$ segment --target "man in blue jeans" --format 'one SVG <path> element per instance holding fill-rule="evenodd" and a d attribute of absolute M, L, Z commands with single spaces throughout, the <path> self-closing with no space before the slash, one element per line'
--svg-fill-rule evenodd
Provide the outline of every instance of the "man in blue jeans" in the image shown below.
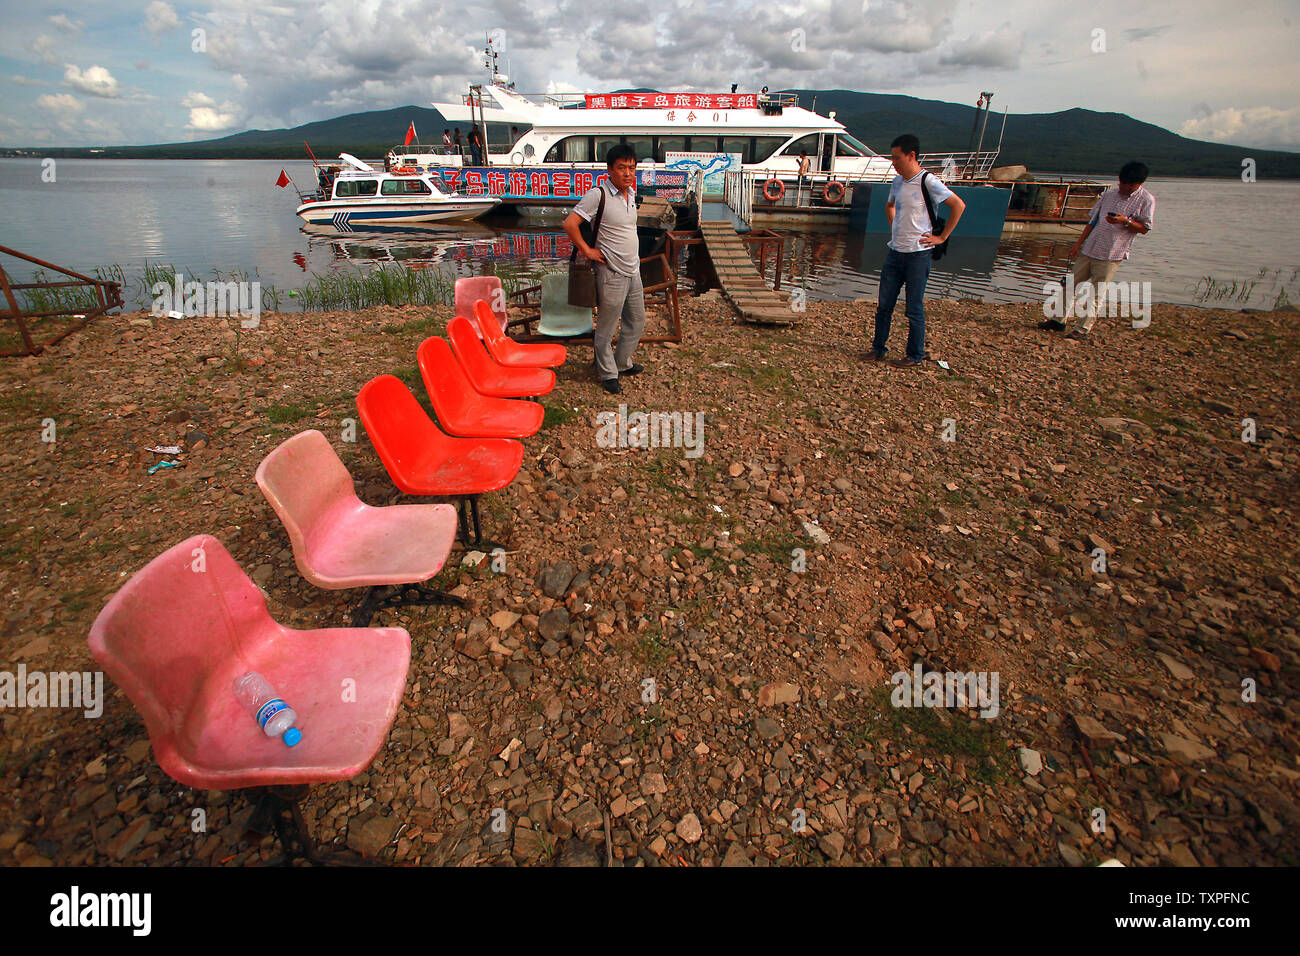
<path fill-rule="evenodd" d="M 915 135 L 903 134 L 891 143 L 892 162 L 897 174 L 893 179 L 886 208 L 891 230 L 889 249 L 881 271 L 878 306 L 875 319 L 875 334 L 870 359 L 878 362 L 884 359 L 894 310 L 900 290 L 905 287 L 905 311 L 909 324 L 905 357 L 894 364 L 905 367 L 919 367 L 926 357 L 923 297 L 931 266 L 931 247 L 947 241 L 965 209 L 965 203 L 932 174 L 927 174 L 918 162 L 919 142 Z M 949 212 L 941 234 L 935 236 L 921 189 L 923 178 L 939 218 L 939 204 L 947 205 Z"/>

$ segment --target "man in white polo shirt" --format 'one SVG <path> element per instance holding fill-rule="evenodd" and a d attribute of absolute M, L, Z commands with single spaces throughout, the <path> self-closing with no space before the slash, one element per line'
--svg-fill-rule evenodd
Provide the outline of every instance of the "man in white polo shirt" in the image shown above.
<path fill-rule="evenodd" d="M 611 147 L 606 156 L 608 175 L 579 201 L 562 226 L 581 254 L 594 261 L 598 304 L 594 343 L 596 373 L 602 387 L 611 394 L 621 393 L 619 377 L 640 373 L 644 368 L 630 361 L 643 333 L 646 319 L 637 230 L 636 183 L 636 154 L 631 146 L 621 144 Z M 593 247 L 582 237 L 579 227 L 581 221 L 592 223 L 600 209 L 602 190 L 604 194 L 604 205 Z M 616 327 L 618 331 L 617 349 L 611 346 Z"/>
<path fill-rule="evenodd" d="M 891 229 L 888 252 L 881 270 L 878 307 L 875 318 L 875 334 L 869 359 L 880 362 L 885 356 L 894 310 L 900 291 L 905 288 L 905 311 L 909 324 L 905 356 L 895 364 L 904 367 L 918 367 L 926 360 L 923 297 L 931 266 L 931 248 L 948 240 L 964 211 L 965 203 L 932 174 L 923 170 L 918 161 L 919 141 L 915 135 L 905 133 L 891 143 L 891 157 L 897 173 L 892 182 L 886 209 Z M 938 206 L 943 203 L 950 211 L 940 235 L 935 235 L 922 192 L 923 180 L 939 217 Z"/>

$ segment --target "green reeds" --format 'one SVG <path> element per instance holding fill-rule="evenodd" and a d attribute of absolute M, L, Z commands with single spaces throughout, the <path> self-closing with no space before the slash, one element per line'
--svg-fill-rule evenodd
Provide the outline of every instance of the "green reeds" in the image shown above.
<path fill-rule="evenodd" d="M 99 294 L 95 288 L 88 286 L 72 286 L 59 288 L 15 290 L 15 294 L 21 310 L 29 312 L 45 312 L 62 311 L 74 313 L 88 312 L 100 306 Z M 94 270 L 95 277 L 104 281 L 124 282 L 121 268 L 117 266 L 99 267 Z M 47 274 L 44 269 L 36 269 L 30 281 L 37 283 L 75 281 L 62 274 Z"/>
<path fill-rule="evenodd" d="M 413 268 L 399 264 L 394 266 L 387 265 L 365 272 L 315 274 L 295 296 L 303 311 L 357 311 L 377 306 L 421 305 L 428 306 L 453 304 L 454 300 L 454 278 L 434 268 Z"/>

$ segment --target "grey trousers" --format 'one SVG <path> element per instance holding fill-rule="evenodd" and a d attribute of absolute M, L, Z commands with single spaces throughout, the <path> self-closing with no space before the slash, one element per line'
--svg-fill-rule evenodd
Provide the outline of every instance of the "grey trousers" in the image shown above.
<path fill-rule="evenodd" d="M 644 330 L 646 319 L 643 286 L 639 270 L 632 276 L 623 276 L 604 264 L 598 262 L 595 267 L 598 299 L 597 316 L 594 337 L 594 347 L 597 378 L 601 381 L 618 378 L 619 371 L 625 371 L 632 366 L 631 357 L 638 345 Z M 611 347 L 616 328 L 618 332 L 617 349 Z"/>

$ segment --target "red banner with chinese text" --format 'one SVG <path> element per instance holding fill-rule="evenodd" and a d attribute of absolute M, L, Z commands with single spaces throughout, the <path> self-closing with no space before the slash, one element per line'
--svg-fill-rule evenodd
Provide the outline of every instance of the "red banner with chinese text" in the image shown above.
<path fill-rule="evenodd" d="M 657 108 L 728 109 L 757 108 L 757 94 L 650 93 L 646 94 L 585 94 L 586 108 Z"/>

